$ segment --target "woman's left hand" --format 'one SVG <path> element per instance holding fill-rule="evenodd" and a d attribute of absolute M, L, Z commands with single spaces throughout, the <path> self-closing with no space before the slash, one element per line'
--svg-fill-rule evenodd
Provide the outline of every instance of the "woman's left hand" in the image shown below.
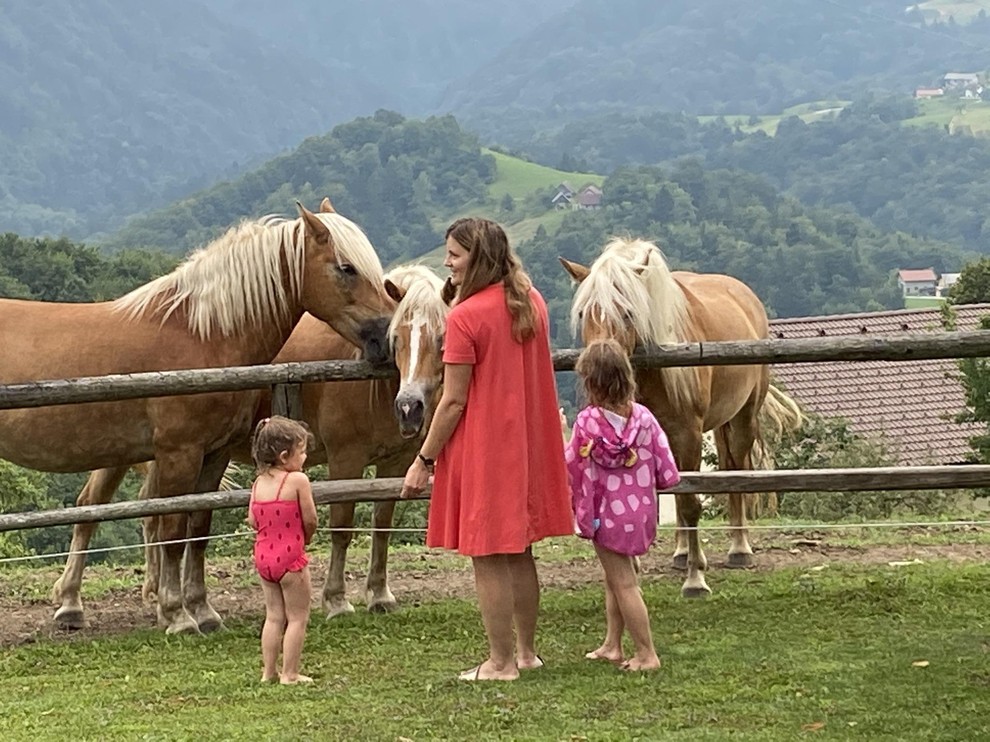
<path fill-rule="evenodd" d="M 409 498 L 421 493 L 426 487 L 429 482 L 430 477 L 430 473 L 424 464 L 420 461 L 417 458 L 407 470 L 400 495 L 401 498 Z"/>

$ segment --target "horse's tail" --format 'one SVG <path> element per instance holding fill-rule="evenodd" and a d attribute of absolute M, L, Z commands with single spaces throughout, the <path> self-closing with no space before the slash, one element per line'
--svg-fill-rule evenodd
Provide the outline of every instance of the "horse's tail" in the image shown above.
<path fill-rule="evenodd" d="M 805 419 L 804 414 L 795 400 L 773 384 L 770 384 L 759 414 L 759 432 L 751 451 L 751 462 L 754 469 L 771 470 L 775 466 L 772 448 L 772 443 L 780 440 L 785 433 L 799 430 Z M 777 492 L 768 492 L 761 495 L 756 493 L 746 500 L 751 515 L 756 518 L 766 513 L 772 517 L 777 514 L 778 501 Z M 766 444 L 769 438 L 771 445 Z"/>
<path fill-rule="evenodd" d="M 804 414 L 795 400 L 773 384 L 770 384 L 760 412 L 760 424 L 761 432 L 769 430 L 773 438 L 779 438 L 786 432 L 791 432 L 800 428 L 805 418 Z"/>

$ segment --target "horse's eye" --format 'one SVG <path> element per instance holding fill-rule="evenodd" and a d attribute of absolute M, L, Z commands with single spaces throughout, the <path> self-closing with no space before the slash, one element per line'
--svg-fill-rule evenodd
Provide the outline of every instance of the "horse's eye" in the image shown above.
<path fill-rule="evenodd" d="M 352 277 L 357 275 L 357 271 L 355 267 L 351 264 L 347 263 L 342 263 L 337 266 L 338 270 L 345 276 Z"/>

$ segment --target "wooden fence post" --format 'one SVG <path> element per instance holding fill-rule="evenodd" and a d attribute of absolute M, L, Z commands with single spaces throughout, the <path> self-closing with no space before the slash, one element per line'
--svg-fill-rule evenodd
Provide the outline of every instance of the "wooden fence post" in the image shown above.
<path fill-rule="evenodd" d="M 295 420 L 302 420 L 301 384 L 292 383 L 281 383 L 273 386 L 272 409 L 273 414 L 283 416 Z"/>

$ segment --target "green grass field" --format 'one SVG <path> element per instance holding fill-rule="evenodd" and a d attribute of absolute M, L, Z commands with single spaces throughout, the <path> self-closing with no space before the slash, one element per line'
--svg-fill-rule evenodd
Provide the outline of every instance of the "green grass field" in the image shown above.
<path fill-rule="evenodd" d="M 634 677 L 582 658 L 602 632 L 602 595 L 591 551 L 577 539 L 553 539 L 535 549 L 544 581 L 554 586 L 544 591 L 539 650 L 548 665 L 511 684 L 462 684 L 454 676 L 481 658 L 485 645 L 476 607 L 471 600 L 399 594 L 403 609 L 385 617 L 359 613 L 328 623 L 314 610 L 302 667 L 317 680 L 311 688 L 259 685 L 260 598 L 246 559 L 249 542 L 238 543 L 236 557 L 212 557 L 211 591 L 234 591 L 249 599 L 221 632 L 203 637 L 168 637 L 153 629 L 56 636 L 5 648 L 0 658 L 0 739 L 36 741 L 68 736 L 75 740 L 489 740 L 718 740 L 869 739 L 976 740 L 990 733 L 990 566 L 979 558 L 990 543 L 986 529 L 846 528 L 827 531 L 827 550 L 794 557 L 786 549 L 794 533 L 757 533 L 759 571 L 712 569 L 708 579 L 716 593 L 704 602 L 679 598 L 680 574 L 657 571 L 669 548 L 661 546 L 645 560 L 644 589 L 664 670 Z M 465 559 L 412 546 L 393 549 L 392 578 L 414 575 L 444 589 L 459 579 L 463 595 L 471 592 Z M 0 577 L 6 610 L 33 604 L 48 618 L 47 592 L 59 566 L 7 568 Z M 88 601 L 135 603 L 138 580 L 132 567 L 92 567 L 83 588 Z M 724 532 L 710 530 L 704 538 L 709 558 L 717 563 L 728 543 Z M 367 563 L 367 539 L 359 538 L 350 562 Z M 313 558 L 325 561 L 326 538 L 320 537 Z M 897 561 L 905 553 L 921 555 L 921 560 Z M 766 571 L 771 561 L 794 565 Z"/>
<path fill-rule="evenodd" d="M 926 99 L 918 101 L 919 115 L 904 122 L 909 125 L 948 127 L 952 133 L 969 133 L 975 135 L 987 135 L 990 131 L 990 103 L 977 100 L 962 100 L 955 94 L 949 94 L 940 98 Z"/>
<path fill-rule="evenodd" d="M 940 297 L 906 296 L 904 299 L 905 309 L 915 309 L 935 307 L 940 307 L 945 303 L 945 299 Z"/>
<path fill-rule="evenodd" d="M 418 740 L 451 739 L 575 740 L 692 739 L 792 740 L 815 734 L 823 739 L 924 740 L 975 740 L 990 735 L 990 634 L 988 628 L 990 566 L 931 563 L 906 568 L 845 566 L 818 571 L 720 572 L 718 593 L 706 602 L 683 601 L 674 581 L 648 581 L 644 590 L 665 669 L 637 677 L 581 657 L 600 638 L 602 597 L 598 587 L 544 593 L 541 650 L 547 665 L 512 684 L 461 684 L 453 674 L 479 659 L 484 644 L 475 607 L 464 599 L 425 603 L 389 616 L 356 615 L 331 624 L 314 617 L 304 653 L 304 668 L 318 679 L 312 687 L 261 686 L 257 683 L 259 618 L 232 622 L 225 631 L 206 637 L 166 637 L 152 630 L 88 641 L 41 642 L 7 650 L 0 659 L 0 693 L 4 699 L 0 730 L 3 739 L 144 740 Z"/>
<path fill-rule="evenodd" d="M 563 181 L 568 181 L 573 188 L 578 189 L 590 183 L 601 186 L 605 179 L 602 175 L 587 173 L 575 173 L 563 171 L 529 162 L 498 152 L 483 150 L 485 154 L 493 154 L 497 163 L 497 176 L 495 182 L 489 187 L 490 196 L 497 201 L 502 199 L 506 193 L 518 200 L 538 189 L 554 188 Z"/>
<path fill-rule="evenodd" d="M 832 101 L 818 101 L 796 105 L 786 109 L 780 114 L 757 116 L 758 122 L 750 124 L 751 117 L 746 115 L 728 115 L 721 117 L 731 125 L 739 124 L 741 131 L 750 133 L 761 130 L 772 136 L 775 134 L 780 121 L 791 116 L 798 116 L 807 123 L 826 119 L 837 114 L 849 101 L 836 100 Z M 699 121 L 708 122 L 716 120 L 717 116 L 698 116 Z"/>

